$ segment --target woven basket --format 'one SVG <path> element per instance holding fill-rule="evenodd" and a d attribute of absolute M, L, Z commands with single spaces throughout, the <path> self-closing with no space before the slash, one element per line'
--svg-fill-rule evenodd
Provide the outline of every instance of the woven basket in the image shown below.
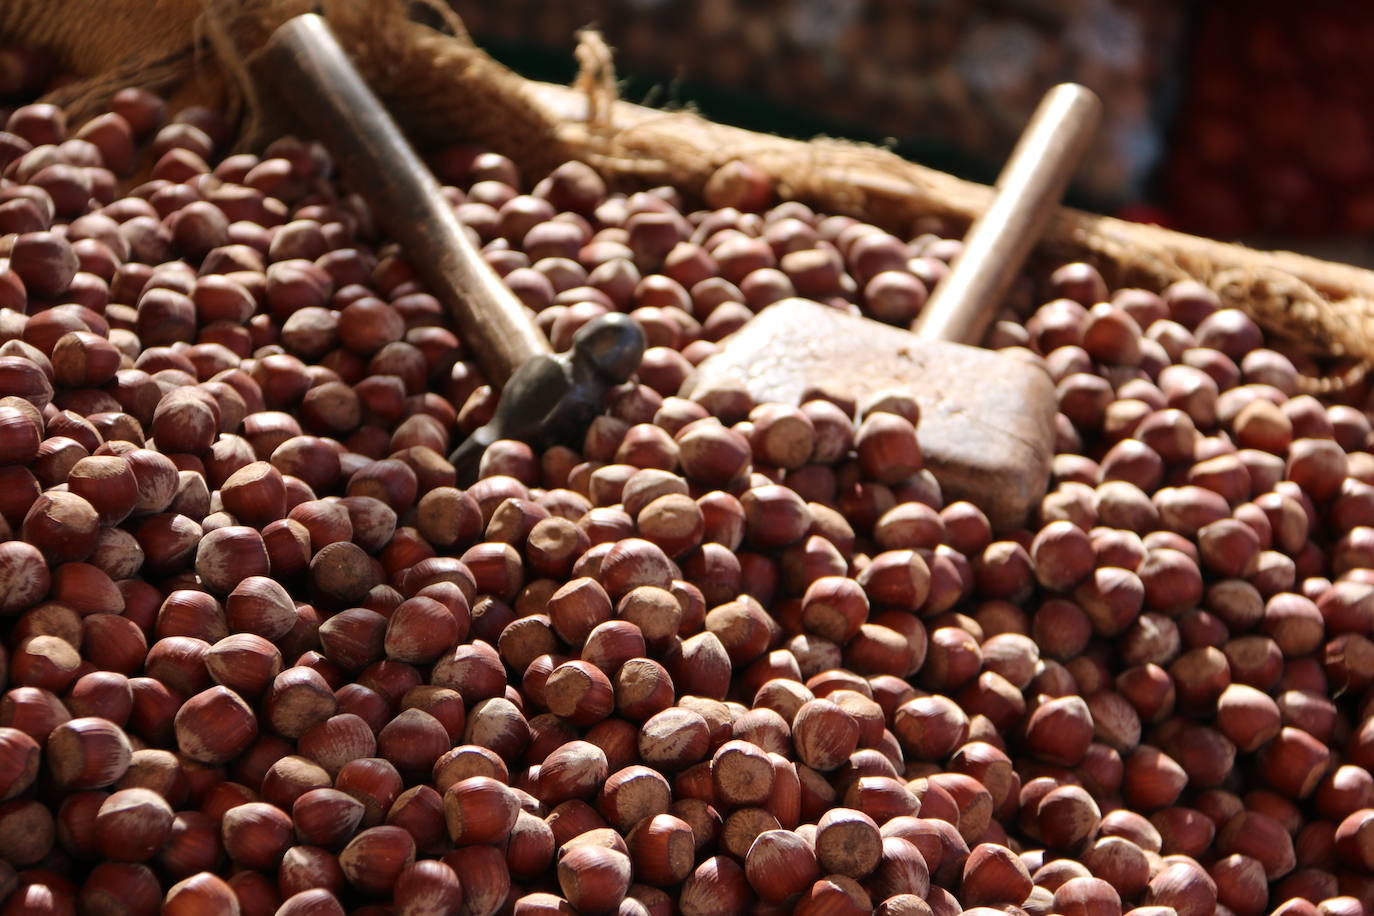
<path fill-rule="evenodd" d="M 436 1 L 420 5 L 423 25 L 402 0 L 326 0 L 320 8 L 367 79 L 417 145 L 426 149 L 461 141 L 480 143 L 513 159 L 527 177 L 537 178 L 565 158 L 584 159 L 619 187 L 667 184 L 697 195 L 720 166 L 740 160 L 766 172 L 781 198 L 801 200 L 825 212 L 850 214 L 902 234 L 932 216 L 957 226 L 971 221 L 989 202 L 992 190 L 901 159 L 882 149 L 828 140 L 797 142 L 715 124 L 690 113 L 656 111 L 617 101 L 609 52 L 591 35 L 578 50 L 583 71 L 575 89 L 526 81 L 474 47 L 456 16 Z M 51 95 L 76 122 L 99 111 L 113 90 L 131 84 L 170 94 L 175 104 L 217 104 L 237 120 L 239 147 L 252 148 L 286 131 L 289 123 L 267 95 L 254 91 L 254 56 L 276 25 L 320 5 L 298 0 L 106 0 L 98 5 L 72 0 L 9 0 L 0 6 L 0 41 L 46 46 L 76 78 Z M 1248 312 L 1270 333 L 1297 345 L 1314 356 L 1338 360 L 1337 371 L 1374 362 L 1374 272 L 1285 252 L 1264 252 L 1065 208 L 1058 212 L 1041 245 L 1042 254 L 1094 262 L 1112 283 L 1159 287 L 1189 278 L 1215 289 L 1225 304 Z"/>

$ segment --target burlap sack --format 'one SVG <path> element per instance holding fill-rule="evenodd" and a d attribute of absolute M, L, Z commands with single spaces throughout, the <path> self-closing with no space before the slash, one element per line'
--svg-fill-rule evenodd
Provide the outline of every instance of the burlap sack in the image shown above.
<path fill-rule="evenodd" d="M 921 218 L 935 216 L 966 224 L 986 206 L 991 190 L 903 160 L 882 149 L 828 140 L 797 142 L 718 125 L 686 112 L 659 112 L 617 101 L 609 52 L 590 34 L 578 51 L 584 74 L 575 89 L 527 82 L 473 46 L 455 15 L 434 1 L 419 5 L 424 25 L 403 0 L 245 0 L 8 0 L 0 6 L 0 41 L 48 46 L 77 78 L 52 95 L 77 121 L 98 111 L 114 88 L 135 84 L 170 94 L 180 104 L 198 101 L 222 106 L 237 118 L 240 145 L 253 146 L 289 128 L 267 94 L 254 91 L 253 58 L 273 28 L 291 16 L 315 7 L 326 16 L 368 80 L 421 148 L 470 140 L 510 156 L 533 179 L 567 158 L 583 158 L 620 186 L 670 184 L 689 194 L 699 193 L 716 169 L 733 160 L 748 162 L 768 174 L 779 196 L 806 201 L 822 211 L 851 214 L 905 234 Z M 1153 286 L 1188 277 L 1210 285 L 1226 303 L 1250 313 L 1271 333 L 1296 342 L 1315 355 L 1363 365 L 1374 360 L 1374 272 L 1285 252 L 1263 252 L 1064 208 L 1056 215 L 1041 249 L 1057 257 L 1090 259 L 1115 283 Z"/>

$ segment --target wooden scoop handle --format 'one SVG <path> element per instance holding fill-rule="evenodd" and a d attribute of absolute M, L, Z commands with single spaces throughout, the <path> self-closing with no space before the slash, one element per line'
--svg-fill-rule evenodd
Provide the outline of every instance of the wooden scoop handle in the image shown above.
<path fill-rule="evenodd" d="M 436 181 L 345 54 L 323 17 L 304 13 L 279 26 L 263 51 L 262 66 L 270 81 L 265 90 L 285 97 L 307 128 L 322 141 L 369 204 L 377 221 L 404 247 L 407 258 L 430 290 L 449 310 L 457 324 L 466 350 L 475 357 L 490 383 L 499 388 L 529 358 L 552 351 L 547 339 L 469 240 Z"/>
<path fill-rule="evenodd" d="M 1045 95 L 999 176 L 991 205 L 971 226 L 964 239 L 964 248 L 926 305 L 912 330 L 921 338 L 979 345 L 1004 300 L 1009 287 L 1045 228 L 1093 136 L 1102 106 L 1096 95 L 1084 86 L 1068 83 L 1055 86 Z"/>

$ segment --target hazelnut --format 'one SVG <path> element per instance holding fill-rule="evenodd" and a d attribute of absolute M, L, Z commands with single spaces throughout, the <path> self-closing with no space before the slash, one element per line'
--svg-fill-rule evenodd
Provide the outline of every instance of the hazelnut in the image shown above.
<path fill-rule="evenodd" d="M 430 909 L 441 912 L 459 909 L 463 900 L 463 886 L 458 875 L 451 866 L 437 860 L 421 860 L 412 863 L 403 868 L 393 883 L 391 890 L 393 900 L 400 913 L 417 913 Z"/>
<path fill-rule="evenodd" d="M 1291 836 L 1279 823 L 1269 816 L 1256 812 L 1244 811 L 1231 817 L 1217 832 L 1216 848 L 1222 855 L 1241 854 L 1249 855 L 1259 861 L 1263 867 L 1268 880 L 1275 881 L 1294 869 L 1296 862 Z"/>
<path fill-rule="evenodd" d="M 162 891 L 157 876 L 145 865 L 121 862 L 105 862 L 96 866 L 82 884 L 78 905 L 81 912 L 107 912 L 152 913 L 159 909 L 162 899 Z"/>
<path fill-rule="evenodd" d="M 850 809 L 836 808 L 825 813 L 818 823 L 815 844 L 817 862 L 826 873 L 837 873 L 860 879 L 872 872 L 881 859 L 882 839 L 876 823 L 864 813 Z"/>
<path fill-rule="evenodd" d="M 274 641 L 283 637 L 291 631 L 297 620 L 295 605 L 286 590 L 274 580 L 264 576 L 250 576 L 241 580 L 235 585 L 224 603 L 228 624 L 234 631 L 258 635 L 265 639 Z"/>
<path fill-rule="evenodd" d="M 1131 899 L 1144 889 L 1149 877 L 1149 862 L 1140 846 L 1125 838 L 1113 836 L 1101 836 L 1083 855 L 1083 862 L 1093 876 L 1101 878 L 1111 885 L 1122 898 Z"/>
<path fill-rule="evenodd" d="M 521 877 L 532 877 L 544 872 L 553 861 L 555 841 L 552 829 L 544 820 L 522 810 L 518 816 L 506 849 L 506 859 L 510 872 Z"/>
<path fill-rule="evenodd" d="M 1037 807 L 1036 819 L 1041 838 L 1049 847 L 1067 850 L 1076 850 L 1095 835 L 1100 819 L 1100 812 L 1097 804 L 1087 791 L 1077 786 L 1063 786 L 1053 790 L 1043 797 Z"/>
<path fill-rule="evenodd" d="M 189 698 L 176 713 L 174 725 L 177 744 L 182 754 L 196 761 L 213 764 L 228 762 L 250 746 L 258 734 L 256 717 L 247 703 L 232 691 L 222 686 L 214 686 Z"/>
<path fill-rule="evenodd" d="M 250 802 L 230 809 L 221 819 L 221 836 L 225 851 L 234 862 L 244 867 L 265 870 L 275 868 L 292 842 L 292 824 L 289 816 L 279 808 L 262 802 Z"/>
<path fill-rule="evenodd" d="M 143 788 L 124 788 L 111 794 L 101 805 L 96 815 L 94 825 L 97 845 L 103 857 L 125 862 L 141 862 L 152 858 L 162 847 L 169 834 L 173 819 L 172 808 L 162 796 L 152 790 Z"/>
<path fill-rule="evenodd" d="M 712 856 L 699 863 L 682 887 L 679 904 L 683 916 L 705 916 L 709 914 L 743 912 L 751 901 L 752 895 L 744 870 L 731 859 L 723 856 Z"/>
<path fill-rule="evenodd" d="M 605 752 L 598 747 L 585 741 L 571 741 L 564 744 L 543 760 L 539 767 L 537 797 L 546 805 L 552 807 L 564 801 L 575 798 L 587 799 L 593 796 L 606 780 L 608 772 Z"/>
<path fill-rule="evenodd" d="M 162 912 L 171 916 L 205 916 L 209 914 L 224 916 L 239 912 L 238 900 L 229 884 L 207 871 L 202 871 L 182 880 L 169 888 L 163 900 Z"/>
<path fill-rule="evenodd" d="M 1066 916 L 1114 916 L 1121 913 L 1121 899 L 1116 889 L 1106 881 L 1096 877 L 1076 877 L 1068 880 L 1054 891 L 1053 902 L 1054 910 Z"/>
<path fill-rule="evenodd" d="M 1078 696 L 1055 698 L 1039 705 L 1031 715 L 1026 726 L 1026 743 L 1035 755 L 1046 762 L 1072 767 L 1082 760 L 1093 735 L 1093 718 L 1086 703 Z"/>
<path fill-rule="evenodd" d="M 5 751 L 0 757 L 4 762 L 3 771 L 0 775 L 0 801 L 6 801 L 23 793 L 36 779 L 39 765 L 40 749 L 35 739 L 15 728 L 5 727 L 0 729 L 0 747 Z"/>
<path fill-rule="evenodd" d="M 21 531 L 22 538 L 37 547 L 51 564 L 85 560 L 95 548 L 99 531 L 99 516 L 95 508 L 86 500 L 75 493 L 56 490 L 50 490 L 37 498 L 24 516 Z"/>
<path fill-rule="evenodd" d="M 292 805 L 291 816 L 297 838 L 303 843 L 328 848 L 337 848 L 353 835 L 364 814 L 364 805 L 352 796 L 333 788 L 323 787 L 309 790 L 297 797 Z"/>
<path fill-rule="evenodd" d="M 519 809 L 518 799 L 509 788 L 492 778 L 483 776 L 473 776 L 455 783 L 444 794 L 444 812 L 450 836 L 456 843 L 465 844 L 490 843 L 506 836 L 514 825 Z"/>
<path fill-rule="evenodd" d="M 569 661 L 551 671 L 545 686 L 546 698 L 550 711 L 578 725 L 590 725 L 606 717 L 614 709 L 614 696 L 611 682 L 599 668 L 585 661 Z"/>
<path fill-rule="evenodd" d="M 463 878 L 464 904 L 465 911 L 482 913 L 497 911 L 511 891 L 510 874 L 500 849 L 489 846 L 471 846 L 459 848 L 445 855 L 442 860 Z"/>
<path fill-rule="evenodd" d="M 926 860 L 920 849 L 911 841 L 898 837 L 884 837 L 882 843 L 882 855 L 878 865 L 868 881 L 869 890 L 878 898 L 888 898 L 908 893 L 922 898 L 928 893 L 930 886 L 930 875 Z"/>
<path fill-rule="evenodd" d="M 358 715 L 348 712 L 341 712 L 311 726 L 300 735 L 297 741 L 298 752 L 319 764 L 328 772 L 336 776 L 348 761 L 374 756 L 376 749 L 376 735 L 367 722 Z"/>
<path fill-rule="evenodd" d="M 641 820 L 627 835 L 627 844 L 637 879 L 661 887 L 670 887 L 685 879 L 692 870 L 695 853 L 694 837 L 691 828 L 685 821 L 664 812 Z"/>
<path fill-rule="evenodd" d="M 1030 875 L 1024 863 L 1006 847 L 992 843 L 982 843 L 971 850 L 964 865 L 960 897 L 966 905 L 977 906 L 1024 901 L 1033 886 Z"/>
<path fill-rule="evenodd" d="M 969 731 L 969 719 L 952 700 L 938 695 L 914 698 L 899 706 L 893 716 L 893 731 L 904 751 L 919 759 L 926 760 L 942 759 L 966 742 Z"/>
<path fill-rule="evenodd" d="M 802 704 L 792 722 L 792 740 L 799 759 L 812 768 L 823 771 L 835 769 L 845 762 L 857 747 L 860 733 L 859 723 L 841 707 L 825 699 L 815 699 Z"/>
<path fill-rule="evenodd" d="M 281 655 L 277 647 L 263 637 L 248 633 L 227 636 L 213 644 L 205 655 L 206 670 L 216 682 L 245 697 L 257 697 L 270 686 L 281 669 Z"/>
<path fill-rule="evenodd" d="M 57 784 L 68 789 L 92 789 L 112 785 L 121 778 L 131 763 L 132 750 L 129 740 L 122 729 L 107 720 L 93 717 L 71 719 L 53 729 L 46 741 L 46 757 L 50 773 Z"/>
<path fill-rule="evenodd" d="M 419 784 L 401 793 L 392 804 L 385 818 L 386 825 L 401 827 L 412 835 L 419 853 L 433 853 L 445 848 L 447 843 L 443 811 L 443 801 L 440 793 L 427 784 Z"/>
<path fill-rule="evenodd" d="M 1168 865 L 1152 877 L 1145 893 L 1144 902 L 1150 905 L 1172 907 L 1179 916 L 1205 916 L 1214 912 L 1217 905 L 1217 886 L 1200 866 L 1181 862 Z"/>
<path fill-rule="evenodd" d="M 195 568 L 197 573 L 208 586 L 220 593 L 229 593 L 243 580 L 252 577 L 266 577 L 270 570 L 268 555 L 262 537 L 256 530 L 243 526 L 230 525 L 207 532 L 200 541 L 196 551 Z"/>
<path fill-rule="evenodd" d="M 339 865 L 351 886 L 365 894 L 375 896 L 391 893 L 399 878 L 415 860 L 415 841 L 405 829 L 393 826 L 377 826 L 365 830 L 356 835 L 339 854 Z"/>
<path fill-rule="evenodd" d="M 559 858 L 557 865 L 559 885 L 568 901 L 582 913 L 605 913 L 616 909 L 625 897 L 629 887 L 631 872 L 630 860 L 623 852 L 591 845 L 585 845 L 571 849 Z"/>

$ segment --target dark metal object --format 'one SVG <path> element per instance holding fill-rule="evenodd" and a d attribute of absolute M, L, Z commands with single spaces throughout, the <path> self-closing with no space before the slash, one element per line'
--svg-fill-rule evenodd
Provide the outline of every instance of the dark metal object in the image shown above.
<path fill-rule="evenodd" d="M 514 439 L 529 443 L 537 452 L 556 444 L 579 444 L 592 420 L 603 412 L 606 391 L 628 379 L 638 366 L 646 344 L 641 328 L 625 314 L 611 313 L 594 319 L 577 332 L 569 352 L 532 357 L 513 374 L 505 386 L 492 421 L 472 433 L 449 458 L 457 472 L 457 483 L 465 488 L 477 479 L 481 458 L 487 447 L 497 439 Z"/>

